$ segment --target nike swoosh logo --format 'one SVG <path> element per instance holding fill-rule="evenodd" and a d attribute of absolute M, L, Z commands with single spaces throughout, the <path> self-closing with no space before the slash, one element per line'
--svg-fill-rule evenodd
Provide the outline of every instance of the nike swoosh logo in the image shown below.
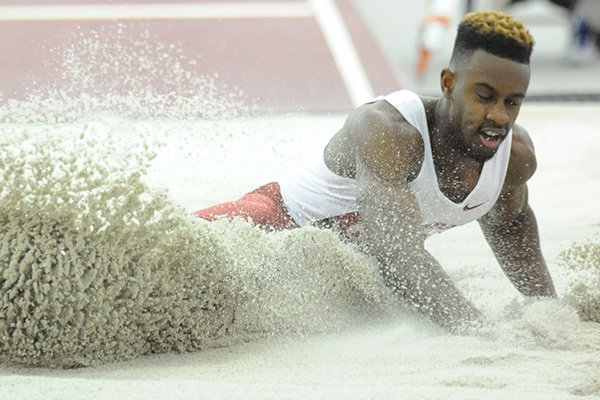
<path fill-rule="evenodd" d="M 465 211 L 469 211 L 479 207 L 487 203 L 487 201 L 473 206 L 469 206 L 468 204 L 464 206 L 463 210 Z"/>

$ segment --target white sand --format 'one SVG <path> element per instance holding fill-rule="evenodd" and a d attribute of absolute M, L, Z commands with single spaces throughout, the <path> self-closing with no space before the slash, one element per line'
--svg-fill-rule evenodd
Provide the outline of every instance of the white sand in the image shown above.
<path fill-rule="evenodd" d="M 148 356 L 128 362 L 74 370 L 20 369 L 0 366 L 0 399 L 226 399 L 345 398 L 446 399 L 577 399 L 584 395 L 600 397 L 600 325 L 578 321 L 573 310 L 560 301 L 527 304 L 502 274 L 475 223 L 429 239 L 428 245 L 468 297 L 499 324 L 496 333 L 488 338 L 451 336 L 414 317 L 356 326 L 338 334 L 262 339 L 251 343 L 190 353 Z M 87 121 L 97 129 L 121 135 L 150 132 L 169 143 L 161 150 L 147 179 L 153 186 L 167 187 L 174 201 L 191 211 L 219 201 L 231 199 L 260 184 L 277 178 L 302 160 L 302 153 L 330 135 L 343 123 L 343 116 L 293 116 L 229 122 L 135 122 L 99 115 Z M 536 145 L 539 163 L 538 171 L 530 184 L 530 202 L 537 216 L 544 250 L 560 294 L 567 290 L 570 277 L 557 262 L 557 255 L 575 241 L 589 240 L 600 232 L 600 163 L 600 137 L 596 131 L 600 123 L 600 106 L 529 105 L 523 109 L 520 121 L 530 132 Z"/>

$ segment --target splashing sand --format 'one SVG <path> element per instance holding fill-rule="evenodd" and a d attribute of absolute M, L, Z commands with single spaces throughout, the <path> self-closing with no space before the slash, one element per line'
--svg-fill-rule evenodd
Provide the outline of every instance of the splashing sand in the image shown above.
<path fill-rule="evenodd" d="M 2 147 L 0 173 L 4 182 L 0 198 L 0 264 L 4 266 L 0 280 L 4 318 L 0 320 L 0 360 L 4 362 L 40 366 L 78 366 L 125 359 L 149 353 L 194 350 L 265 335 L 330 331 L 347 326 L 351 317 L 391 309 L 392 301 L 370 261 L 339 241 L 332 232 L 307 229 L 277 234 L 266 234 L 244 222 L 203 223 L 169 201 L 164 193 L 149 189 L 142 181 L 149 153 L 129 153 L 123 158 L 110 157 L 117 151 L 100 134 L 91 139 L 74 124 L 57 134 L 22 135 Z"/>
<path fill-rule="evenodd" d="M 568 283 L 568 289 L 565 295 L 565 299 L 576 308 L 583 319 L 595 322 L 600 323 L 600 239 L 596 234 L 596 237 L 585 242 L 573 244 L 571 247 L 562 253 L 560 258 L 561 264 L 569 276 Z"/>
<path fill-rule="evenodd" d="M 138 32 L 126 24 L 101 26 L 97 31 L 73 34 L 63 48 L 52 49 L 59 55 L 59 65 L 49 65 L 48 69 L 56 71 L 56 79 L 51 82 L 33 84 L 24 101 L 9 99 L 0 105 L 0 121 L 29 123 L 36 122 L 57 122 L 72 121 L 88 115 L 100 112 L 108 112 L 125 117 L 174 119 L 214 119 L 239 118 L 249 114 L 251 110 L 251 102 L 240 89 L 229 87 L 212 76 L 198 74 L 194 69 L 197 60 L 186 58 L 179 47 L 162 43 L 146 31 Z"/>

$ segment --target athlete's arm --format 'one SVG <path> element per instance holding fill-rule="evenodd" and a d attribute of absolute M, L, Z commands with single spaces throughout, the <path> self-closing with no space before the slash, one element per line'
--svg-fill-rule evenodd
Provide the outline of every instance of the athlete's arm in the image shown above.
<path fill-rule="evenodd" d="M 514 136 L 507 176 L 503 191 L 498 201 L 488 214 L 479 219 L 479 223 L 486 239 L 505 273 L 516 288 L 523 294 L 527 296 L 556 296 L 553 283 L 541 251 L 537 223 L 533 212 L 528 203 L 528 190 L 526 182 L 534 173 L 537 165 L 533 145 L 526 131 L 520 125 L 515 125 L 513 129 Z"/>
<path fill-rule="evenodd" d="M 419 168 L 423 145 L 418 132 L 405 121 L 397 111 L 389 111 L 384 108 L 367 110 L 349 126 L 356 144 L 356 178 L 359 191 L 358 205 L 364 227 L 363 238 L 368 251 L 378 259 L 383 277 L 388 285 L 424 315 L 438 324 L 454 331 L 461 331 L 474 323 L 478 324 L 484 319 L 477 309 L 463 297 L 439 264 L 424 247 L 425 236 L 423 232 L 417 204 L 407 185 L 408 177 Z"/>

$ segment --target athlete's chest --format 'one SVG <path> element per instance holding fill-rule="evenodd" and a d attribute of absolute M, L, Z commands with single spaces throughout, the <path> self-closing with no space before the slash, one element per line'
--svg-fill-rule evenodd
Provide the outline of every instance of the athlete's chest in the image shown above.
<path fill-rule="evenodd" d="M 443 166 L 435 166 L 437 181 L 440 192 L 452 202 L 459 203 L 465 200 L 470 193 L 474 190 L 478 183 L 481 175 L 481 164 L 477 163 L 472 163 L 465 165 Z"/>

